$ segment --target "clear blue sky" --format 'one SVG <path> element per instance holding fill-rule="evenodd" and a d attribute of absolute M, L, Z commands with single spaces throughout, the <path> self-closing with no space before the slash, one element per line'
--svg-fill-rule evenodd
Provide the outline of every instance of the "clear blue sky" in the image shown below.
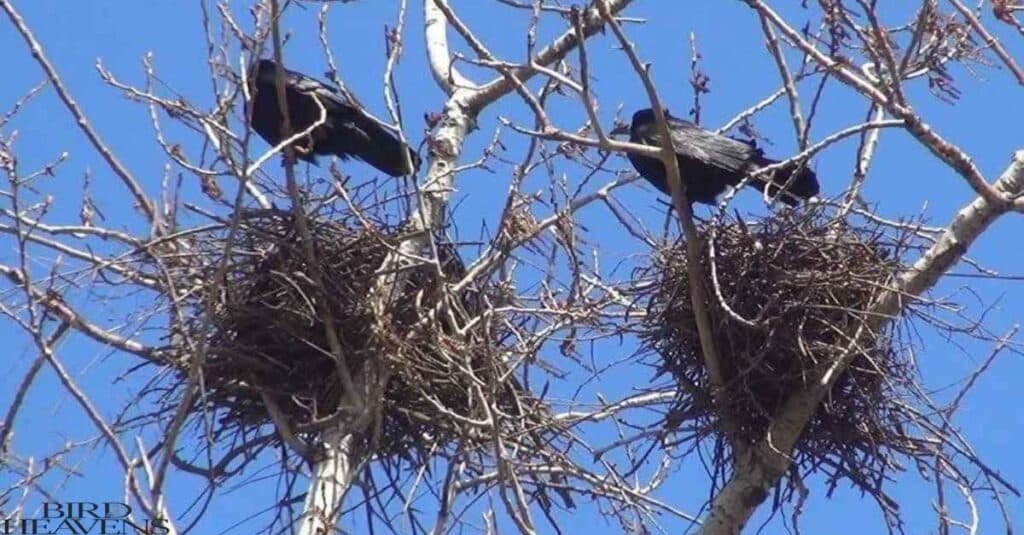
<path fill-rule="evenodd" d="M 151 51 L 161 80 L 196 104 L 208 107 L 211 101 L 198 3 L 175 0 L 108 0 L 102 1 L 22 0 L 15 1 L 93 124 L 151 193 L 158 191 L 165 159 L 154 141 L 146 109 L 103 84 L 92 66 L 98 58 L 123 80 L 141 83 L 141 57 Z M 642 56 L 650 62 L 663 99 L 680 116 L 690 106 L 688 33 L 695 31 L 712 92 L 704 97 L 703 123 L 715 127 L 779 87 L 777 71 L 764 46 L 758 21 L 739 1 L 641 0 L 627 14 L 650 20 L 645 27 L 629 27 Z M 965 149 L 988 178 L 995 177 L 1006 166 L 1013 150 L 1024 148 L 1022 90 L 1005 71 L 980 67 L 975 75 L 957 67 L 951 71 L 964 95 L 954 107 L 931 97 L 920 80 L 909 91 L 917 109 L 942 134 Z M 82 174 L 90 170 L 97 188 L 93 195 L 109 221 L 123 220 L 129 229 L 139 224 L 110 173 L 48 89 L 6 131 L 18 129 L 21 164 L 30 169 L 67 150 L 70 159 L 49 191 L 58 195 L 53 218 L 74 222 Z M 899 218 L 924 212 L 930 224 L 943 227 L 973 194 L 966 184 L 902 132 L 885 131 L 863 195 L 886 217 Z M 958 422 L 980 455 L 1015 484 L 1024 484 L 1024 464 L 1017 453 L 1024 426 L 1018 380 L 1024 378 L 1024 359 L 1008 352 L 986 373 L 959 414 Z M 332 46 L 345 82 L 372 111 L 383 117 L 384 24 L 393 25 L 395 1 L 366 0 L 332 9 Z M 40 453 L 96 435 L 50 373 L 45 371 L 18 420 L 16 451 Z M 109 417 L 115 415 L 138 386 L 134 377 L 115 381 L 131 360 L 75 339 L 62 346 L 61 357 Z M 409 138 L 418 143 L 423 137 L 423 114 L 440 110 L 444 98 L 426 71 L 419 2 L 413 0 L 398 82 Z M 1024 282 L 945 278 L 936 294 L 965 304 L 968 314 L 984 315 L 989 329 L 1000 334 L 1024 318 Z M 609 124 L 619 103 L 628 112 L 646 102 L 643 90 L 609 36 L 601 36 L 588 45 L 602 116 Z M 882 532 L 875 506 L 843 487 L 829 500 L 814 486 L 802 524 L 804 534 Z M 923 326 L 916 355 L 926 385 L 934 390 L 954 386 L 988 354 L 989 346 L 968 340 L 945 341 Z M 509 183 L 508 172 L 462 174 L 458 180 L 456 220 L 464 238 L 473 239 L 484 221 L 492 225 Z M 493 2 L 459 0 L 460 13 L 496 54 L 521 59 L 527 19 Z M 82 473 L 53 492 L 61 500 L 119 500 L 122 481 L 108 449 L 99 445 L 72 456 Z M 1024 220 L 1010 215 L 995 225 L 970 251 L 971 256 L 1002 275 L 1022 275 Z M 5 18 L 0 25 L 0 49 L 5 50 L 6 74 L 0 88 L 0 109 L 5 109 L 44 76 Z M 216 503 L 220 508 L 197 533 L 214 534 L 266 506 L 275 480 L 266 481 L 225 487 Z M 318 76 L 327 69 L 315 35 L 315 8 L 293 7 L 284 27 L 295 33 L 285 52 L 289 66 Z M 909 533 L 933 533 L 932 488 L 908 466 L 909 472 L 888 488 L 903 506 Z M 831 85 L 814 125 L 811 139 L 863 120 L 867 106 L 844 87 Z M 6 353 L 0 367 L 0 406 L 4 407 L 33 355 L 31 344 L 9 324 L 0 322 Z M 590 239 L 613 261 L 641 250 L 601 209 L 590 209 L 580 217 Z M 686 510 L 695 512 L 707 490 L 699 460 L 682 463 L 658 496 Z M 814 159 L 825 195 L 841 193 L 850 179 L 856 143 L 852 138 Z M 781 101 L 755 119 L 758 130 L 773 142 L 765 150 L 782 158 L 796 148 L 786 106 Z M 486 110 L 463 158 L 473 160 L 495 131 L 498 115 L 527 122 L 527 110 L 513 95 Z M 619 194 L 622 202 L 635 208 L 649 228 L 660 228 L 663 209 L 654 190 L 636 185 Z M 650 382 L 649 368 L 622 365 L 595 390 L 615 397 Z M 88 307 L 114 325 L 148 304 L 122 300 L 108 304 L 90 301 Z M 595 513 L 586 507 L 566 524 L 567 532 L 616 533 L 618 528 L 588 517 Z M 187 507 L 201 480 L 185 475 L 172 481 L 174 511 Z M 567 99 L 552 106 L 554 120 L 562 127 L 576 128 L 581 116 L 575 103 Z M 602 345 L 599 357 L 610 363 L 632 353 L 634 347 Z M 998 526 L 997 513 L 982 496 L 982 534 Z M 507 156 L 517 160 L 524 140 L 506 131 Z M 553 19 L 541 27 L 539 43 L 563 30 L 562 22 Z M 756 194 L 743 194 L 737 207 L 763 213 Z M 0 242 L 0 262 L 11 263 L 15 250 L 7 239 Z M 1024 41 L 1002 34 L 1017 58 L 1024 58 Z M 1024 512 L 1023 501 L 1010 497 L 1010 511 Z M 548 179 L 538 175 L 527 184 L 540 190 Z M 179 132 L 179 142 L 195 148 L 197 140 Z M 782 533 L 777 518 L 763 532 Z M 359 164 L 345 168 L 350 173 L 371 172 Z M 246 534 L 261 521 L 229 531 Z M 629 164 L 619 157 L 612 165 L 625 169 Z M 579 178 L 567 167 L 569 183 Z M 555 385 L 569 393 L 572 385 Z M 971 273 L 964 265 L 954 272 Z M 802 85 L 805 95 L 815 86 Z"/>

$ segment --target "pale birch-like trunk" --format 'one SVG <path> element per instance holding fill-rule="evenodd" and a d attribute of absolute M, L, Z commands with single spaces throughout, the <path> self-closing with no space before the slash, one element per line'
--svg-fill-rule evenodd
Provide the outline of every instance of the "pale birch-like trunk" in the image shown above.
<path fill-rule="evenodd" d="M 321 535 L 332 532 L 334 524 L 345 496 L 360 465 L 358 452 L 354 451 L 354 438 L 344 426 L 326 431 L 322 441 L 325 456 L 315 464 L 309 487 L 304 504 L 304 516 L 296 535 Z"/>

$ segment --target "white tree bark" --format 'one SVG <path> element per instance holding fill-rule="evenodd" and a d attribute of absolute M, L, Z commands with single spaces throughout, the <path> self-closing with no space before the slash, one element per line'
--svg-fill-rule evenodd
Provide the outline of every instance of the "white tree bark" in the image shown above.
<path fill-rule="evenodd" d="M 933 287 L 943 275 L 958 262 L 970 246 L 997 218 L 1013 210 L 1013 200 L 1024 193 L 1024 150 L 1017 150 L 1008 167 L 994 185 L 1002 201 L 995 204 L 980 196 L 959 211 L 940 239 L 897 280 L 894 288 L 882 295 L 866 315 L 876 319 L 856 332 L 844 357 L 816 371 L 817 380 L 812 387 L 794 395 L 775 418 L 766 438 L 735 461 L 731 479 L 713 500 L 709 513 L 700 531 L 700 535 L 730 535 L 739 533 L 754 512 L 789 467 L 789 457 L 804 428 L 835 381 L 856 354 L 855 349 L 870 332 L 875 332 L 901 313 L 908 301 Z"/>
<path fill-rule="evenodd" d="M 345 496 L 358 469 L 361 456 L 353 450 L 354 438 L 344 426 L 327 430 L 322 440 L 325 451 L 323 459 L 315 464 L 309 487 L 304 504 L 304 516 L 296 535 L 322 535 L 331 533 Z"/>

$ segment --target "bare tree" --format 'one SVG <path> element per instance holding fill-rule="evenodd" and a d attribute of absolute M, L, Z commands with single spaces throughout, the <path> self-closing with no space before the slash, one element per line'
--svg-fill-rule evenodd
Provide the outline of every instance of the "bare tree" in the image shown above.
<path fill-rule="evenodd" d="M 775 208 L 762 215 L 733 215 L 733 190 L 703 220 L 694 214 L 672 146 L 639 145 L 610 137 L 616 103 L 599 100 L 600 79 L 628 73 L 644 90 L 645 100 L 626 107 L 652 107 L 667 130 L 664 95 L 634 38 L 645 22 L 629 16 L 641 0 L 595 0 L 567 8 L 557 2 L 494 0 L 485 9 L 525 23 L 525 54 L 507 58 L 488 45 L 506 27 L 472 25 L 462 1 L 397 0 L 385 34 L 383 93 L 390 124 L 414 147 L 418 125 L 403 112 L 404 93 L 441 89 L 420 150 L 426 163 L 412 183 L 348 176 L 348 163 L 298 166 L 293 142 L 310 135 L 326 118 L 300 132 L 286 121 L 286 141 L 265 151 L 252 135 L 249 67 L 262 56 L 290 66 L 292 32 L 316 36 L 333 84 L 359 102 L 343 81 L 331 44 L 345 42 L 328 24 L 350 1 L 199 1 L 211 105 L 178 95 L 147 54 L 139 84 L 97 62 L 101 80 L 147 111 L 162 158 L 158 187 L 139 178 L 95 127 L 13 1 L 0 4 L 43 76 L 0 120 L 0 164 L 6 177 L 0 226 L 10 257 L 1 263 L 0 311 L 33 348 L 3 419 L 0 461 L 15 476 L 2 496 L 7 520 L 30 519 L 37 504 L 60 496 L 60 478 L 78 471 L 62 460 L 96 442 L 112 452 L 123 472 L 124 494 L 139 519 L 165 519 L 170 533 L 203 532 L 210 504 L 231 502 L 223 490 L 239 482 L 267 486 L 260 473 L 273 473 L 275 497 L 256 532 L 330 533 L 356 522 L 391 531 L 561 532 L 576 513 L 599 517 L 620 532 L 740 533 L 760 508 L 793 511 L 785 523 L 797 531 L 812 485 L 848 485 L 872 497 L 890 531 L 905 527 L 890 482 L 908 464 L 933 485 L 937 532 L 979 531 L 979 496 L 992 497 L 1009 533 L 1014 485 L 973 450 L 953 419 L 967 394 L 1003 351 L 1020 352 L 1015 330 L 993 334 L 981 318 L 969 318 L 932 290 L 957 264 L 971 267 L 977 280 L 998 275 L 966 254 L 997 219 L 1024 211 L 1024 146 L 997 177 L 986 177 L 970 155 L 928 123 L 914 99 L 958 99 L 952 69 L 993 69 L 993 83 L 1024 83 L 1014 50 L 1024 33 L 1013 3 L 922 0 L 911 13 L 866 0 L 810 1 L 797 15 L 760 0 L 742 0 L 745 28 L 763 33 L 766 52 L 756 57 L 778 71 L 777 89 L 717 129 L 756 137 L 753 121 L 771 107 L 786 110 L 797 152 L 761 174 L 842 150 L 842 140 L 857 139 L 848 185 L 827 184 L 842 194 L 797 209 Z M 861 195 L 884 130 L 904 132 L 972 189 L 977 198 L 933 228 L 918 213 L 896 220 L 879 215 Z M 60 150 L 43 166 L 26 170 L 18 156 L 17 115 L 42 92 L 53 92 L 108 169 L 76 181 L 79 222 L 70 223 L 54 204 L 72 195 Z M 52 451 L 17 452 L 13 435 L 42 374 L 52 374 L 96 430 L 96 437 Z M 938 401 L 906 353 L 912 330 L 927 328 L 983 340 L 993 348 L 952 397 Z M 69 339 L 110 352 L 134 390 L 130 402 L 117 407 L 83 386 L 60 352 Z M 620 201 L 620 191 L 639 180 L 617 157 L 624 152 L 659 158 L 667 168 L 672 197 L 659 232 L 648 216 Z M 488 171 L 497 212 L 477 221 L 461 215 L 452 193 Z M 816 122 L 832 87 L 846 89 L 860 105 L 851 125 L 825 132 Z M 695 122 L 711 86 L 692 33 L 678 54 L 689 67 Z M 130 224 L 104 221 L 95 188 L 115 189 L 139 218 Z M 705 467 L 703 503 L 690 503 L 668 490 L 690 464 Z M 613 224 L 632 249 L 624 257 L 587 228 L 586 210 Z M 423 39 L 428 71 L 400 81 L 396 73 L 412 39 Z M 661 379 L 624 389 L 615 384 L 619 370 L 652 368 Z M 183 498 L 169 492 L 168 480 L 181 478 L 203 489 Z M 519 110 L 486 123 L 499 101 Z M 143 302 L 124 322 L 103 318 Z M 276 95 L 286 109 L 283 76 Z M 966 505 L 951 505 L 950 487 Z M 612 61 L 619 72 L 597 72 Z"/>

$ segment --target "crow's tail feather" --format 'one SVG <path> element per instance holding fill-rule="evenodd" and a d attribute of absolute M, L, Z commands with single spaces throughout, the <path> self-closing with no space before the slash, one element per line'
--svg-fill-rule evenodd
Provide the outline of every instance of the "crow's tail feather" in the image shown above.
<path fill-rule="evenodd" d="M 806 200 L 817 195 L 819 191 L 819 184 L 815 173 L 810 169 L 803 167 L 798 163 L 790 163 L 771 173 L 769 177 L 755 180 L 753 185 L 770 196 L 778 199 L 790 206 L 797 206 L 801 200 Z M 756 164 L 761 167 L 778 163 L 778 161 L 760 157 Z M 780 191 L 785 186 L 785 192 Z"/>
<path fill-rule="evenodd" d="M 339 130 L 332 139 L 328 141 L 330 145 L 329 151 L 343 158 L 354 157 L 362 160 L 388 175 L 395 177 L 415 174 L 420 164 L 420 158 L 413 149 L 401 141 L 397 135 L 372 122 L 368 119 L 362 119 L 358 129 L 360 135 L 352 135 L 346 130 Z M 413 167 L 409 169 L 407 162 L 406 157 Z"/>

